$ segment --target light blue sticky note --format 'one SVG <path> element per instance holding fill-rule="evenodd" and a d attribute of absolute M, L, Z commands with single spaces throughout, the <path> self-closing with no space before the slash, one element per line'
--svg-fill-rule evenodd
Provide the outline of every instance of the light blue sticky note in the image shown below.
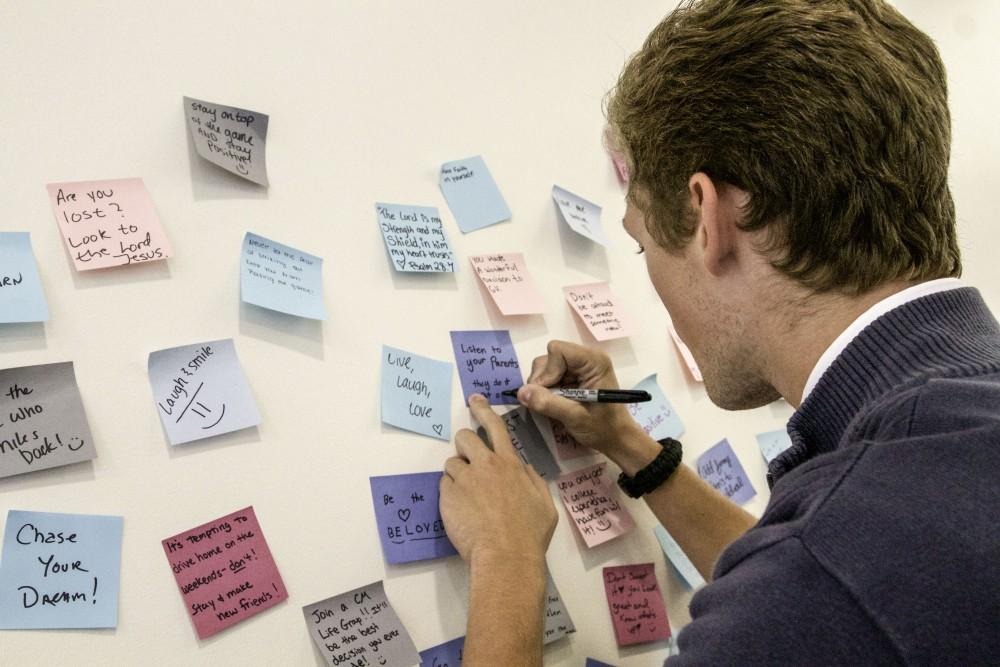
<path fill-rule="evenodd" d="M 381 357 L 381 416 L 383 422 L 397 427 L 443 440 L 450 440 L 452 380 L 452 364 L 425 357 L 392 347 L 383 345 Z"/>
<path fill-rule="evenodd" d="M 706 583 L 701 575 L 687 556 L 673 538 L 662 525 L 657 525 L 654 529 L 654 533 L 670 563 L 690 589 L 697 589 Z"/>
<path fill-rule="evenodd" d="M 119 516 L 65 514 L 10 510 L 7 515 L 0 566 L 0 629 L 108 628 L 117 627 L 119 583 L 123 518 Z"/>
<path fill-rule="evenodd" d="M 49 320 L 49 311 L 42 287 L 28 232 L 0 232 L 0 323 L 42 322 Z"/>
<path fill-rule="evenodd" d="M 758 434 L 756 436 L 757 443 L 765 460 L 768 464 L 778 455 L 792 445 L 790 437 L 785 429 L 772 431 Z"/>
<path fill-rule="evenodd" d="M 439 186 L 460 229 L 466 233 L 510 219 L 511 213 L 482 157 L 476 156 L 444 163 L 441 168 L 439 179 Z"/>
<path fill-rule="evenodd" d="M 652 400 L 644 403 L 627 404 L 627 409 L 638 424 L 655 440 L 660 440 L 668 437 L 677 439 L 684 431 L 684 426 L 676 412 L 657 383 L 657 374 L 654 373 L 637 384 L 634 389 L 648 391 L 652 396 Z"/>
<path fill-rule="evenodd" d="M 456 267 L 455 257 L 443 228 L 442 222 L 437 208 L 383 203 L 376 203 L 376 216 L 393 269 L 402 272 L 455 272 Z"/>
<path fill-rule="evenodd" d="M 608 241 L 600 221 L 601 207 L 558 186 L 554 185 L 552 189 L 552 196 L 558 211 L 564 222 L 575 232 L 603 246 L 608 246 Z"/>
<path fill-rule="evenodd" d="M 322 270 L 323 259 L 248 232 L 243 241 L 241 259 L 241 299 L 247 303 L 309 319 L 326 320 L 326 311 L 323 299 Z"/>
<path fill-rule="evenodd" d="M 430 648 L 420 652 L 420 667 L 461 667 L 465 640 L 465 635 Z"/>
<path fill-rule="evenodd" d="M 731 500 L 739 504 L 743 504 L 755 496 L 756 492 L 740 462 L 727 439 L 723 439 L 701 455 L 696 462 L 696 468 L 700 477 Z"/>

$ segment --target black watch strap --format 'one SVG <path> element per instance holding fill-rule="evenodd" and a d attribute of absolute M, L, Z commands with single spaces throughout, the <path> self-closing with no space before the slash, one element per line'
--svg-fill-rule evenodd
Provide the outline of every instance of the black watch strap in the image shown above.
<path fill-rule="evenodd" d="M 654 490 L 670 477 L 679 466 L 682 458 L 682 444 L 674 438 L 666 438 L 658 441 L 662 449 L 654 460 L 631 477 L 622 472 L 618 479 L 618 484 L 627 495 L 633 498 L 638 498 Z"/>

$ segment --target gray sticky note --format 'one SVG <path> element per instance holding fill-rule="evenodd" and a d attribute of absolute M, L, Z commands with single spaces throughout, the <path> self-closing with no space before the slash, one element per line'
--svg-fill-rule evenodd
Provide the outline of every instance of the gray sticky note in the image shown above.
<path fill-rule="evenodd" d="M 250 181 L 264 186 L 268 185 L 265 156 L 268 115 L 235 107 L 184 97 L 185 118 L 198 154 L 208 161 Z"/>
<path fill-rule="evenodd" d="M 561 471 L 536 424 L 527 408 L 522 406 L 501 415 L 505 423 L 513 445 L 524 462 L 532 466 L 540 476 L 546 479 L 553 479 L 559 476 Z M 477 432 L 483 440 L 489 442 L 484 428 L 480 427 Z"/>
<path fill-rule="evenodd" d="M 543 644 L 548 644 L 575 632 L 575 627 L 557 589 L 550 573 L 547 576 L 545 599 L 545 612 L 543 634 Z"/>
<path fill-rule="evenodd" d="M 171 444 L 176 445 L 255 426 L 260 423 L 260 417 L 248 384 L 238 360 L 232 338 L 150 352 L 148 370 L 156 408 Z"/>
<path fill-rule="evenodd" d="M 0 370 L 0 478 L 51 468 L 94 459 L 96 452 L 76 380 L 72 361 Z"/>
<path fill-rule="evenodd" d="M 412 667 L 420 663 L 420 657 L 410 636 L 387 599 L 381 580 L 303 607 L 305 621 L 310 635 L 329 665 L 368 665 L 382 667 Z"/>

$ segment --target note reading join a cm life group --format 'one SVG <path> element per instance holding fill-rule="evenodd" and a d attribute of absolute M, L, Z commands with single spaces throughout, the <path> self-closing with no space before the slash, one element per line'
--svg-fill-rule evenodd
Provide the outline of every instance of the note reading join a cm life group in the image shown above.
<path fill-rule="evenodd" d="M 11 323 L 43 322 L 49 320 L 49 312 L 39 275 L 28 232 L 0 232 L 0 324 Z"/>
<path fill-rule="evenodd" d="M 319 257 L 247 232 L 242 247 L 240 282 L 241 300 L 246 303 L 308 319 L 325 320 L 327 316 L 323 298 L 322 270 L 323 260 Z"/>
<path fill-rule="evenodd" d="M 439 186 L 458 225 L 462 232 L 466 233 L 510 219 L 511 213 L 482 157 L 475 156 L 468 158 L 444 163 L 441 168 L 439 179 Z"/>
<path fill-rule="evenodd" d="M 266 114 L 192 98 L 184 97 L 183 101 L 186 121 L 197 153 L 204 159 L 240 177 L 263 186 L 268 186 L 265 153 L 269 118 Z"/>
<path fill-rule="evenodd" d="M 376 217 L 392 267 L 396 272 L 450 273 L 456 271 L 455 257 L 448 240 L 437 208 L 383 203 L 375 203 Z"/>
<path fill-rule="evenodd" d="M 240 366 L 232 338 L 166 349 L 150 353 L 148 363 L 149 376 L 156 408 L 169 440 L 172 446 L 259 425 L 260 416 L 245 376 Z"/>
<path fill-rule="evenodd" d="M 439 485 L 443 472 L 437 472 L 369 477 L 377 527 L 386 563 L 397 564 L 439 558 L 458 554 L 445 531 L 439 507 Z"/>
<path fill-rule="evenodd" d="M 481 330 L 479 331 L 451 331 L 450 335 L 465 399 L 467 406 L 469 396 L 475 393 L 484 395 L 490 404 L 517 404 L 517 398 L 502 395 L 502 391 L 519 388 L 523 383 L 519 363 L 508 330 Z"/>
<path fill-rule="evenodd" d="M 399 349 L 383 345 L 381 353 L 381 417 L 383 422 L 404 429 L 446 441 L 450 440 L 452 381 L 452 364 L 418 355 Z"/>

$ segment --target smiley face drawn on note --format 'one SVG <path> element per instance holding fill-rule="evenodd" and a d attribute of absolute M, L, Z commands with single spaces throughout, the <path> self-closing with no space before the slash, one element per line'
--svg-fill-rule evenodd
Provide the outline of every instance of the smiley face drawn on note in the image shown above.
<path fill-rule="evenodd" d="M 609 530 L 612 526 L 610 520 L 606 519 L 599 519 L 595 524 L 596 529 L 602 532 Z"/>

